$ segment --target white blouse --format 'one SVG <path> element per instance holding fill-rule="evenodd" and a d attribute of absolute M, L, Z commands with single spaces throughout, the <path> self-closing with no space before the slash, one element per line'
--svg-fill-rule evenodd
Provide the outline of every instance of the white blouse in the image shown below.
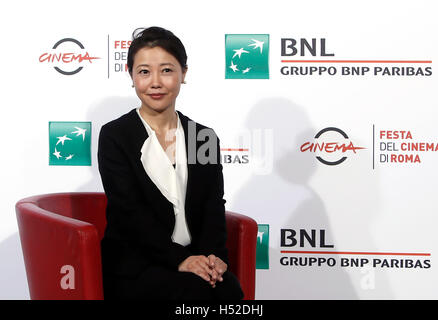
<path fill-rule="evenodd" d="M 175 225 L 172 237 L 173 241 L 185 246 L 191 243 L 191 239 L 185 217 L 185 201 L 188 171 L 187 173 L 187 161 L 184 131 L 177 112 L 178 119 L 176 133 L 176 143 L 169 147 L 175 147 L 175 156 L 176 168 L 174 168 L 169 157 L 161 145 L 154 131 L 140 115 L 140 108 L 137 108 L 137 112 L 148 134 L 148 138 L 145 141 L 141 149 L 141 155 L 140 159 L 147 174 L 160 191 L 173 205 L 175 216 Z"/>

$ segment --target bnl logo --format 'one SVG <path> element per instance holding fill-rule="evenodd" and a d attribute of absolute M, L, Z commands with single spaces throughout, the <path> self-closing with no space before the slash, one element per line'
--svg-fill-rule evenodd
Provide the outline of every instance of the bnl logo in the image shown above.
<path fill-rule="evenodd" d="M 269 225 L 267 224 L 259 224 L 258 227 L 257 241 L 256 252 L 256 269 L 269 269 Z"/>
<path fill-rule="evenodd" d="M 225 79 L 269 79 L 269 34 L 225 34 Z"/>
<path fill-rule="evenodd" d="M 55 122 L 51 121 L 49 124 L 49 165 L 54 166 L 91 166 L 91 122 Z"/>

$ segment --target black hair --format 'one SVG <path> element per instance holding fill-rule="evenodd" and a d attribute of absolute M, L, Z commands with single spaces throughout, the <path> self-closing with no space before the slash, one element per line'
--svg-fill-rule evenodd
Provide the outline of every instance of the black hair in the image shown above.
<path fill-rule="evenodd" d="M 187 55 L 184 46 L 178 37 L 177 37 L 170 31 L 160 27 L 154 26 L 147 28 L 139 28 L 134 31 L 132 37 L 133 39 L 129 48 L 127 60 L 128 70 L 131 75 L 134 61 L 135 54 L 141 49 L 147 47 L 151 48 L 160 47 L 175 57 L 180 64 L 184 72 L 187 67 Z"/>

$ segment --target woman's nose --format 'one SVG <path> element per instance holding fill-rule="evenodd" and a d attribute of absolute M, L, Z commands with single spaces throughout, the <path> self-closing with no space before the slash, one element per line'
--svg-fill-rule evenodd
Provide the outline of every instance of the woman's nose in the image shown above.
<path fill-rule="evenodd" d="M 156 73 L 156 72 L 152 74 L 152 81 L 151 86 L 155 88 L 157 87 L 161 87 L 161 82 L 159 73 Z"/>

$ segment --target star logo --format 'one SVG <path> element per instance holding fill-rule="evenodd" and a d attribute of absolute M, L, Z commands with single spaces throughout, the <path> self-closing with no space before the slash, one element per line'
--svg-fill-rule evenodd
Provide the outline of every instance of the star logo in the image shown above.
<path fill-rule="evenodd" d="M 49 165 L 66 166 L 91 166 L 91 122 L 49 122 Z"/>
<path fill-rule="evenodd" d="M 65 135 L 61 137 L 57 137 L 58 140 L 56 144 L 57 145 L 60 143 L 62 143 L 63 146 L 65 144 L 63 143 L 67 140 L 73 140 L 69 138 Z"/>
<path fill-rule="evenodd" d="M 263 236 L 264 232 L 258 232 L 257 237 L 257 239 L 261 239 L 259 240 L 261 244 L 263 240 Z"/>
<path fill-rule="evenodd" d="M 259 41 L 255 39 L 253 39 L 251 40 L 255 42 L 251 44 L 249 44 L 249 46 L 253 46 L 253 49 L 260 48 L 260 52 L 262 55 L 263 47 L 264 42 L 263 41 Z"/>
<path fill-rule="evenodd" d="M 231 63 L 232 64 L 228 67 L 230 68 L 235 72 L 240 70 L 236 67 L 238 66 L 234 64 L 232 60 Z"/>
<path fill-rule="evenodd" d="M 57 159 L 59 159 L 63 156 L 61 156 L 59 150 L 58 152 L 55 146 L 55 152 L 52 154 L 55 155 Z"/>
<path fill-rule="evenodd" d="M 84 142 L 85 140 L 85 133 L 87 129 L 80 128 L 78 127 L 74 127 L 78 130 L 72 132 L 72 133 L 76 133 L 76 136 L 82 135 L 83 139 Z"/>
<path fill-rule="evenodd" d="M 269 225 L 267 224 L 259 224 L 258 227 L 257 239 L 256 252 L 256 269 L 269 269 Z"/>
<path fill-rule="evenodd" d="M 225 79 L 269 79 L 269 34 L 225 34 L 225 50 L 226 66 Z"/>
<path fill-rule="evenodd" d="M 242 73 L 246 73 L 250 71 L 251 68 L 247 67 L 249 68 L 246 68 L 246 69 L 242 71 Z"/>
<path fill-rule="evenodd" d="M 242 48 L 241 48 L 237 50 L 233 50 L 235 53 L 232 58 L 233 58 L 237 55 L 240 59 L 241 58 L 241 54 L 244 53 L 250 53 Z"/>

